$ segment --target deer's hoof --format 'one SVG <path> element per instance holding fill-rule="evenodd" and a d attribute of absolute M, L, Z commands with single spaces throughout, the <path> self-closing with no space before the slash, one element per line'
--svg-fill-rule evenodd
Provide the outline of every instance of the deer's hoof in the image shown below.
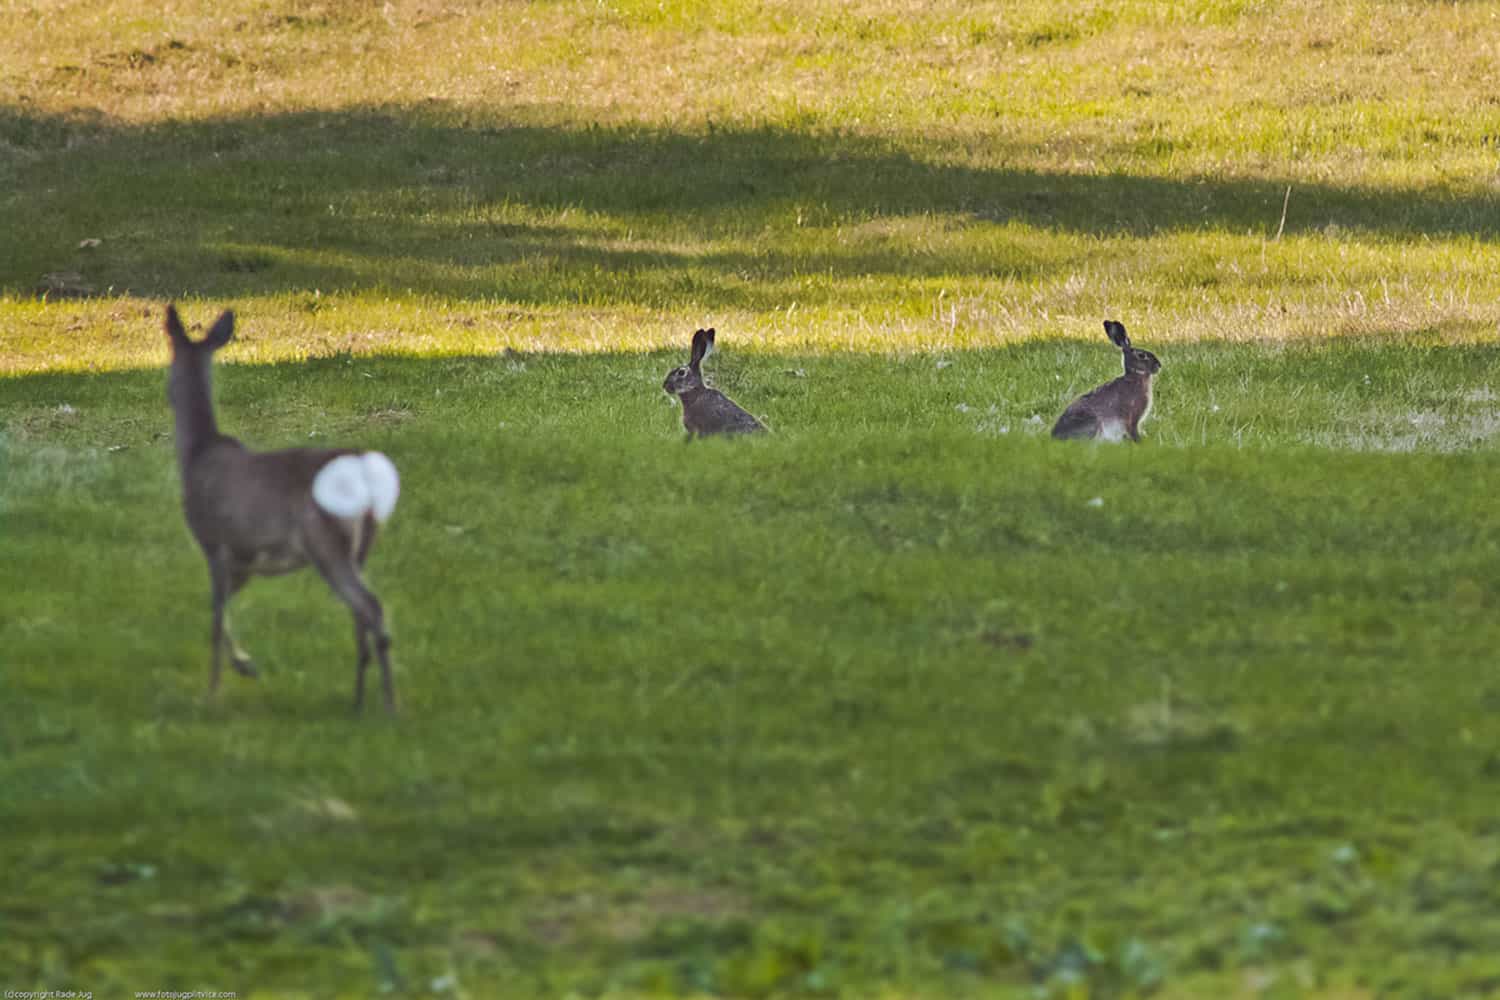
<path fill-rule="evenodd" d="M 231 659 L 231 666 L 239 675 L 249 678 L 256 679 L 260 676 L 258 670 L 255 666 L 253 660 L 247 656 L 235 657 Z"/>

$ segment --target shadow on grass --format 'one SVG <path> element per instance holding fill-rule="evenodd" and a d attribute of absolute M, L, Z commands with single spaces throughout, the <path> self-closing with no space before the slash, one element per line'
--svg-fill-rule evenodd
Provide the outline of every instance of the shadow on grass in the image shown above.
<path fill-rule="evenodd" d="M 29 295 L 44 273 L 74 269 L 97 291 L 228 296 L 310 289 L 400 289 L 464 299 L 502 298 L 523 303 L 636 303 L 655 306 L 706 300 L 748 308 L 784 305 L 789 290 L 808 279 L 841 282 L 839 301 L 859 301 L 859 278 L 988 277 L 1024 279 L 1075 263 L 1098 248 L 1042 241 L 1027 230 L 1095 237 L 1143 237 L 1180 232 L 1271 233 L 1281 212 L 1284 183 L 1054 173 L 957 165 L 964 151 L 935 145 L 929 150 L 859 136 L 750 129 L 678 130 L 530 125 L 473 121 L 436 102 L 425 107 L 287 114 L 141 127 L 106 120 L 47 117 L 14 107 L 0 108 L 0 176 L 18 194 L 0 205 L 5 232 L 23 235 L 0 248 L 0 290 Z M 1391 238 L 1462 237 L 1491 241 L 1500 235 L 1500 196 L 1380 190 L 1298 183 L 1287 234 L 1337 228 Z"/>

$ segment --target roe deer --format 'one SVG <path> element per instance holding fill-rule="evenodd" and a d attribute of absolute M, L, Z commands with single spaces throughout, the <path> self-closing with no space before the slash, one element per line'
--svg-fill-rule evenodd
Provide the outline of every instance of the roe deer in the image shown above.
<path fill-rule="evenodd" d="M 346 449 L 301 448 L 255 453 L 217 428 L 211 392 L 212 355 L 233 337 L 234 315 L 225 310 L 201 341 L 190 340 L 174 306 L 168 305 L 164 324 L 172 349 L 167 395 L 175 415 L 175 434 L 186 522 L 207 559 L 211 577 L 212 611 L 212 665 L 208 693 L 211 698 L 219 687 L 222 656 L 227 646 L 233 668 L 243 676 L 258 676 L 249 657 L 235 642 L 226 619 L 226 605 L 253 575 L 280 575 L 312 564 L 353 613 L 357 648 L 354 706 L 361 708 L 372 643 L 379 661 L 386 710 L 394 713 L 396 703 L 389 657 L 390 642 L 380 602 L 362 581 L 361 571 L 378 529 L 394 509 L 399 490 L 397 471 L 384 454 Z"/>

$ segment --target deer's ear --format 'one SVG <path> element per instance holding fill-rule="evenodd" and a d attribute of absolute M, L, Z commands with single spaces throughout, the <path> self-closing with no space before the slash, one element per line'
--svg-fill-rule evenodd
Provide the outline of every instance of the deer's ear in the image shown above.
<path fill-rule="evenodd" d="M 175 304 L 170 304 L 166 307 L 164 326 L 166 334 L 175 347 L 186 345 L 190 342 L 179 316 L 175 308 Z"/>
<path fill-rule="evenodd" d="M 232 310 L 225 310 L 210 329 L 202 342 L 212 350 L 216 350 L 224 346 L 232 339 L 234 327 L 234 314 Z"/>

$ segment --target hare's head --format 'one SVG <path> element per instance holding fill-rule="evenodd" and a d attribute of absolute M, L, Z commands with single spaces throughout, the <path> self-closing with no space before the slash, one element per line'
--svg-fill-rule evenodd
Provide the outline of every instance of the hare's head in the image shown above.
<path fill-rule="evenodd" d="M 663 384 L 663 390 L 669 394 L 679 396 L 685 392 L 706 387 L 701 372 L 701 362 L 713 348 L 715 333 L 713 329 L 699 329 L 693 336 L 689 363 L 674 369 L 668 374 Z"/>
<path fill-rule="evenodd" d="M 1125 374 L 1138 374 L 1153 375 L 1161 369 L 1161 364 L 1155 355 L 1148 351 L 1132 347 L 1124 326 L 1120 322 L 1105 320 L 1104 325 L 1109 340 L 1122 350 Z"/>
<path fill-rule="evenodd" d="M 203 392 L 208 385 L 213 354 L 229 342 L 233 335 L 234 315 L 232 311 L 224 311 L 201 341 L 194 341 L 189 338 L 174 305 L 168 305 L 165 317 L 165 328 L 172 350 L 168 383 L 168 402 L 184 401 L 192 391 Z"/>

